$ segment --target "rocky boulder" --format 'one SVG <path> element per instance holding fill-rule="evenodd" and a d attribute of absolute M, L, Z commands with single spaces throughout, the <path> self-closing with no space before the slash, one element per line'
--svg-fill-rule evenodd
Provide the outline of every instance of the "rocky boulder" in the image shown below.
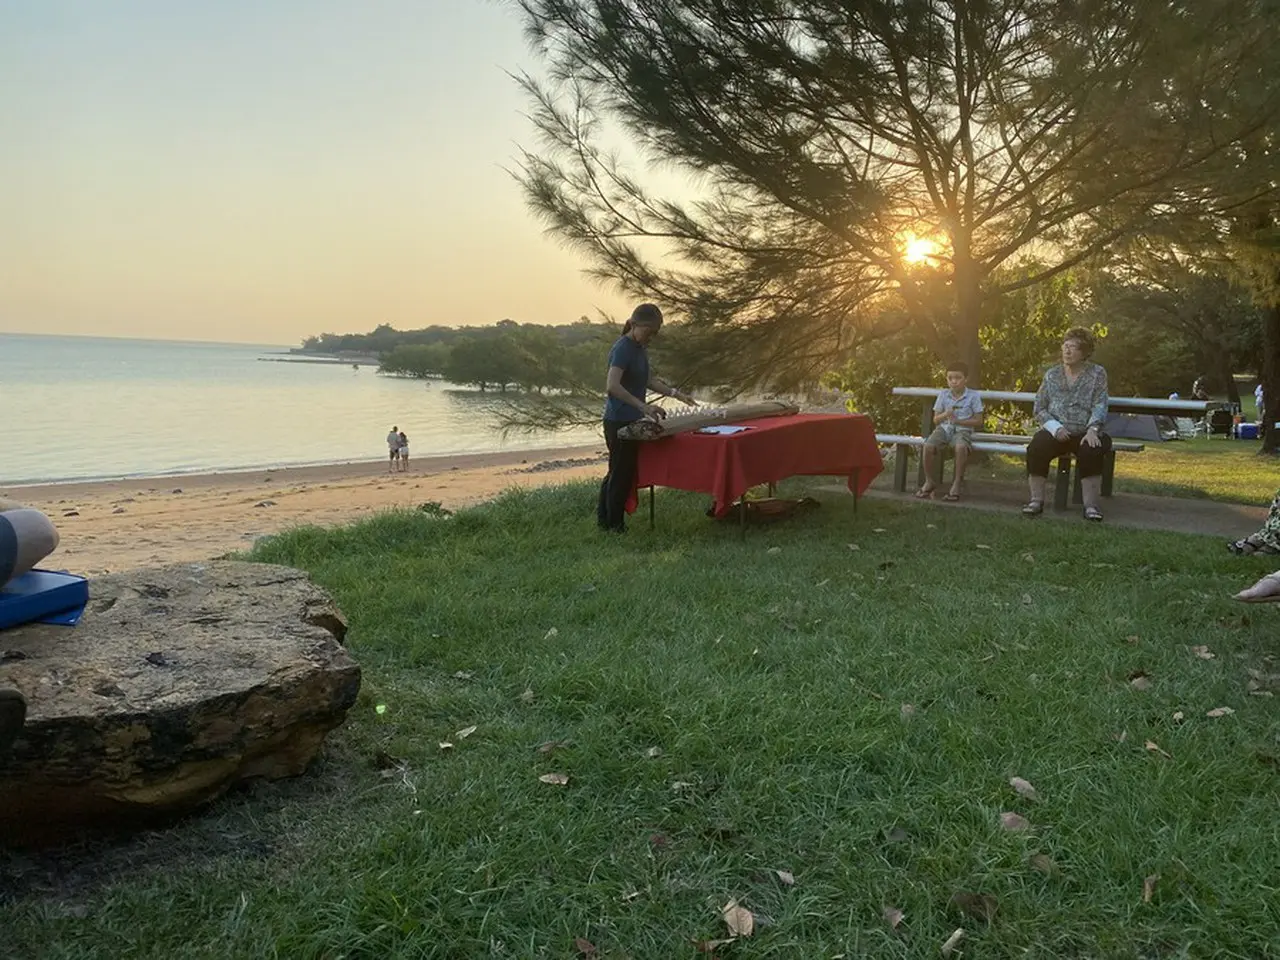
<path fill-rule="evenodd" d="M 9 755 L 0 757 L 0 843 L 27 845 L 54 842 L 93 827 L 148 824 L 196 808 L 245 778 L 288 778 L 304 771 L 328 732 L 340 724 L 359 693 L 360 670 L 341 645 L 347 625 L 329 597 L 300 571 L 286 567 L 213 560 L 116 574 L 91 581 L 89 605 L 78 627 L 32 625 L 0 632 L 0 686 L 16 686 L 28 700 L 27 725 Z"/>

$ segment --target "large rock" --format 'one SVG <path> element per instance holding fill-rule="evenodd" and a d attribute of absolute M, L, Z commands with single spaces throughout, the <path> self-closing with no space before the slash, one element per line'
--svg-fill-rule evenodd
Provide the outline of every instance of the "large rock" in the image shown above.
<path fill-rule="evenodd" d="M 341 645 L 347 625 L 329 597 L 300 571 L 281 566 L 215 561 L 108 575 L 91 582 L 89 607 L 77 628 L 32 625 L 0 633 L 0 686 L 15 686 L 28 698 L 28 723 L 9 755 L 0 758 L 0 843 L 25 844 L 54 842 L 88 827 L 154 822 L 203 804 L 247 777 L 281 778 L 300 774 L 357 698 L 360 670 Z"/>

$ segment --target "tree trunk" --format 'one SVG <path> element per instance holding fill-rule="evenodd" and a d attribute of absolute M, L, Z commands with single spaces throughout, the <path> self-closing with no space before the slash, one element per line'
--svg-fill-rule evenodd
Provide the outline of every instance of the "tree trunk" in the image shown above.
<path fill-rule="evenodd" d="M 1215 364 L 1224 380 L 1228 402 L 1239 406 L 1241 402 L 1241 396 L 1234 375 L 1233 365 L 1228 351 L 1222 350 L 1216 350 Z"/>
<path fill-rule="evenodd" d="M 969 253 L 967 238 L 958 232 L 953 236 L 955 305 L 954 328 L 955 340 L 960 358 L 969 368 L 968 385 L 976 389 L 982 387 L 982 353 L 979 335 L 981 323 L 982 291 L 976 267 Z"/>
<path fill-rule="evenodd" d="M 1263 350 L 1261 380 L 1265 410 L 1260 417 L 1262 444 L 1259 454 L 1280 455 L 1280 430 L 1275 426 L 1280 420 L 1280 300 L 1268 305 L 1263 311 L 1262 346 Z"/>

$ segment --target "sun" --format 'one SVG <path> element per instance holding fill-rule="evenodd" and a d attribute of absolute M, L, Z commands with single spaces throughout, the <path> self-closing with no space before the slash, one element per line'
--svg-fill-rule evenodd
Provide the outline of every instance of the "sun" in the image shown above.
<path fill-rule="evenodd" d="M 909 264 L 919 264 L 937 257 L 940 252 L 940 245 L 935 241 L 926 237 L 918 237 L 913 234 L 907 234 L 902 245 L 904 261 Z"/>

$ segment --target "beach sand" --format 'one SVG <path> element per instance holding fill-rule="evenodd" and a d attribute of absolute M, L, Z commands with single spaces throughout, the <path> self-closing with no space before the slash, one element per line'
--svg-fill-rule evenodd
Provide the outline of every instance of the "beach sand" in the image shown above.
<path fill-rule="evenodd" d="M 53 519 L 62 537 L 59 549 L 41 565 L 91 576 L 147 566 L 202 560 L 249 548 L 256 538 L 301 525 L 335 526 L 393 508 L 414 508 L 432 500 L 451 510 L 485 501 L 512 487 L 529 487 L 602 477 L 606 469 L 603 442 L 598 445 L 413 459 L 406 473 L 388 474 L 386 461 L 342 463 L 307 467 L 1 488 L 0 495 L 40 509 Z"/>

